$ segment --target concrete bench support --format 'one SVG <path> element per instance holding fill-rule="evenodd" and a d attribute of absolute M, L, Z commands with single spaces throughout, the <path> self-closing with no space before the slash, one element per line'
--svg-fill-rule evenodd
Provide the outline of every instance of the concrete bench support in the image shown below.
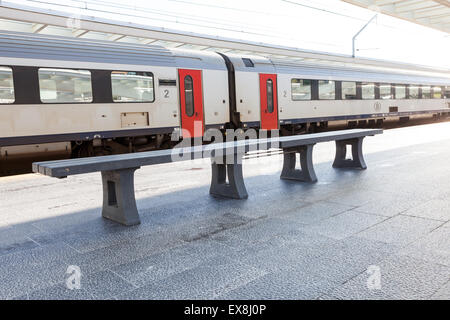
<path fill-rule="evenodd" d="M 140 224 L 140 220 L 136 204 L 134 188 L 134 173 L 139 167 L 131 168 L 109 171 L 102 171 L 103 195 L 103 201 L 102 216 L 106 218 L 122 224 L 128 226 Z"/>
<path fill-rule="evenodd" d="M 343 140 L 336 140 L 336 154 L 335 159 L 333 165 L 334 168 L 353 168 L 366 169 L 367 167 L 363 156 L 362 149 L 362 145 L 364 137 L 358 137 L 358 138 Z M 351 145 L 352 149 L 352 159 L 346 159 L 347 145 Z"/>
<path fill-rule="evenodd" d="M 317 182 L 317 178 L 314 169 L 312 159 L 312 153 L 314 144 L 308 144 L 310 145 L 299 146 L 299 147 L 283 149 L 284 155 L 284 160 L 282 172 L 280 177 L 281 179 L 302 181 L 305 182 Z M 297 158 L 297 154 L 299 154 L 300 169 L 296 169 Z"/>
<path fill-rule="evenodd" d="M 248 194 L 244 182 L 242 170 L 242 154 L 235 154 L 233 163 L 226 163 L 226 157 L 216 158 L 211 158 L 212 172 L 212 177 L 210 189 L 210 195 L 236 199 L 248 199 Z"/>

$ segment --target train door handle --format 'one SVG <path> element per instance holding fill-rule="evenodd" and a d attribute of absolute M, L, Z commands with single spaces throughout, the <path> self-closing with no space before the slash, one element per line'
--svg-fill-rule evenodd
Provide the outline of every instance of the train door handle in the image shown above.
<path fill-rule="evenodd" d="M 198 112 L 195 112 L 195 116 L 198 116 Z"/>
<path fill-rule="evenodd" d="M 267 113 L 268 113 L 268 109 L 265 109 L 264 112 Z"/>

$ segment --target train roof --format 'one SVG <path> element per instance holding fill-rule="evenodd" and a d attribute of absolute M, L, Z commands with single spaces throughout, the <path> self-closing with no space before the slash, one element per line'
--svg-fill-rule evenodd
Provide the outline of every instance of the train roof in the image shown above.
<path fill-rule="evenodd" d="M 252 55 L 245 55 L 227 54 L 234 65 L 236 71 L 242 71 L 268 73 L 277 73 L 292 74 L 304 79 L 333 80 L 394 83 L 415 84 L 444 85 L 450 85 L 450 73 L 425 71 L 417 71 L 406 69 L 399 69 L 388 67 L 370 66 L 366 65 L 350 64 L 342 62 L 324 62 L 318 61 L 312 62 L 301 58 L 291 59 L 268 57 L 264 57 Z M 251 62 L 250 66 L 243 61 L 248 58 Z"/>
<path fill-rule="evenodd" d="M 0 56 L 14 58 L 53 60 L 117 64 L 215 69 L 226 70 L 225 64 L 222 57 L 213 52 L 175 48 L 168 48 L 158 45 L 152 45 L 123 43 L 66 37 L 3 31 L 0 35 Z M 361 65 L 353 63 L 337 62 L 309 61 L 299 58 L 282 58 L 235 54 L 226 53 L 237 71 L 272 72 L 295 74 L 301 77 L 319 79 L 365 81 L 439 85 L 450 85 L 450 74 L 446 72 L 416 70 L 388 67 Z M 252 68 L 245 64 L 244 59 L 250 59 L 253 64 Z"/>
<path fill-rule="evenodd" d="M 0 32 L 0 55 L 4 57 L 32 59 L 60 60 L 86 62 L 128 64 L 145 65 L 168 66 L 176 66 L 176 62 L 172 52 L 163 46 L 153 45 L 141 45 L 84 39 L 76 39 L 67 37 L 29 34 L 17 32 Z"/>

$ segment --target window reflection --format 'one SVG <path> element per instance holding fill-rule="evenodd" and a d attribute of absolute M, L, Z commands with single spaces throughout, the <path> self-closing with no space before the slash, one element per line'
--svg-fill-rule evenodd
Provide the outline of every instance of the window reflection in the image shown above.
<path fill-rule="evenodd" d="M 41 68 L 38 71 L 40 95 L 40 98 L 43 103 L 81 103 L 92 102 L 92 94 L 91 75 L 90 71 L 84 70 L 61 69 Z"/>
<path fill-rule="evenodd" d="M 111 79 L 113 99 L 114 102 L 154 102 L 153 75 L 147 72 L 121 71 L 113 71 L 111 74 Z"/>
<path fill-rule="evenodd" d="M 394 98 L 392 96 L 391 85 L 389 84 L 380 84 L 380 98 L 383 99 L 390 99 Z"/>
<path fill-rule="evenodd" d="M 292 100 L 296 101 L 301 100 L 311 100 L 311 80 L 293 79 L 291 81 L 291 92 Z"/>
<path fill-rule="evenodd" d="M 409 88 L 409 98 L 412 99 L 419 99 L 419 86 L 415 85 L 410 85 Z"/>
<path fill-rule="evenodd" d="M 375 99 L 375 84 L 373 83 L 363 83 L 361 84 L 362 90 L 362 99 Z"/>
<path fill-rule="evenodd" d="M 342 98 L 345 99 L 356 99 L 357 97 L 357 86 L 356 82 L 342 82 Z"/>
<path fill-rule="evenodd" d="M 334 100 L 335 98 L 335 83 L 334 81 L 324 80 L 319 80 L 319 99 L 330 100 Z"/>
<path fill-rule="evenodd" d="M 406 86 L 404 85 L 395 85 L 395 99 L 405 99 L 406 97 Z"/>
<path fill-rule="evenodd" d="M 194 115 L 194 103 L 193 84 L 193 80 L 191 76 L 187 75 L 184 79 L 185 99 L 185 109 L 186 115 L 190 117 Z"/>
<path fill-rule="evenodd" d="M 15 97 L 13 80 L 13 76 L 12 69 L 8 67 L 0 67 L 0 103 L 5 103 L 3 104 L 12 103 L 15 101 Z"/>

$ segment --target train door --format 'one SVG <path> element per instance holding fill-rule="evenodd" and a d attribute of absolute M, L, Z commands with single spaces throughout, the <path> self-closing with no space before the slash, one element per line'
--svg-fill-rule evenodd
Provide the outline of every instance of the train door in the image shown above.
<path fill-rule="evenodd" d="M 202 91 L 202 74 L 201 70 L 181 69 L 178 70 L 179 76 L 180 98 L 181 120 L 181 124 L 183 131 L 183 138 L 191 138 L 203 136 L 204 128 L 203 96 Z"/>
<path fill-rule="evenodd" d="M 277 93 L 277 78 L 276 74 L 259 74 L 260 86 L 260 97 L 261 119 L 260 129 L 271 130 L 278 129 L 278 116 Z"/>

